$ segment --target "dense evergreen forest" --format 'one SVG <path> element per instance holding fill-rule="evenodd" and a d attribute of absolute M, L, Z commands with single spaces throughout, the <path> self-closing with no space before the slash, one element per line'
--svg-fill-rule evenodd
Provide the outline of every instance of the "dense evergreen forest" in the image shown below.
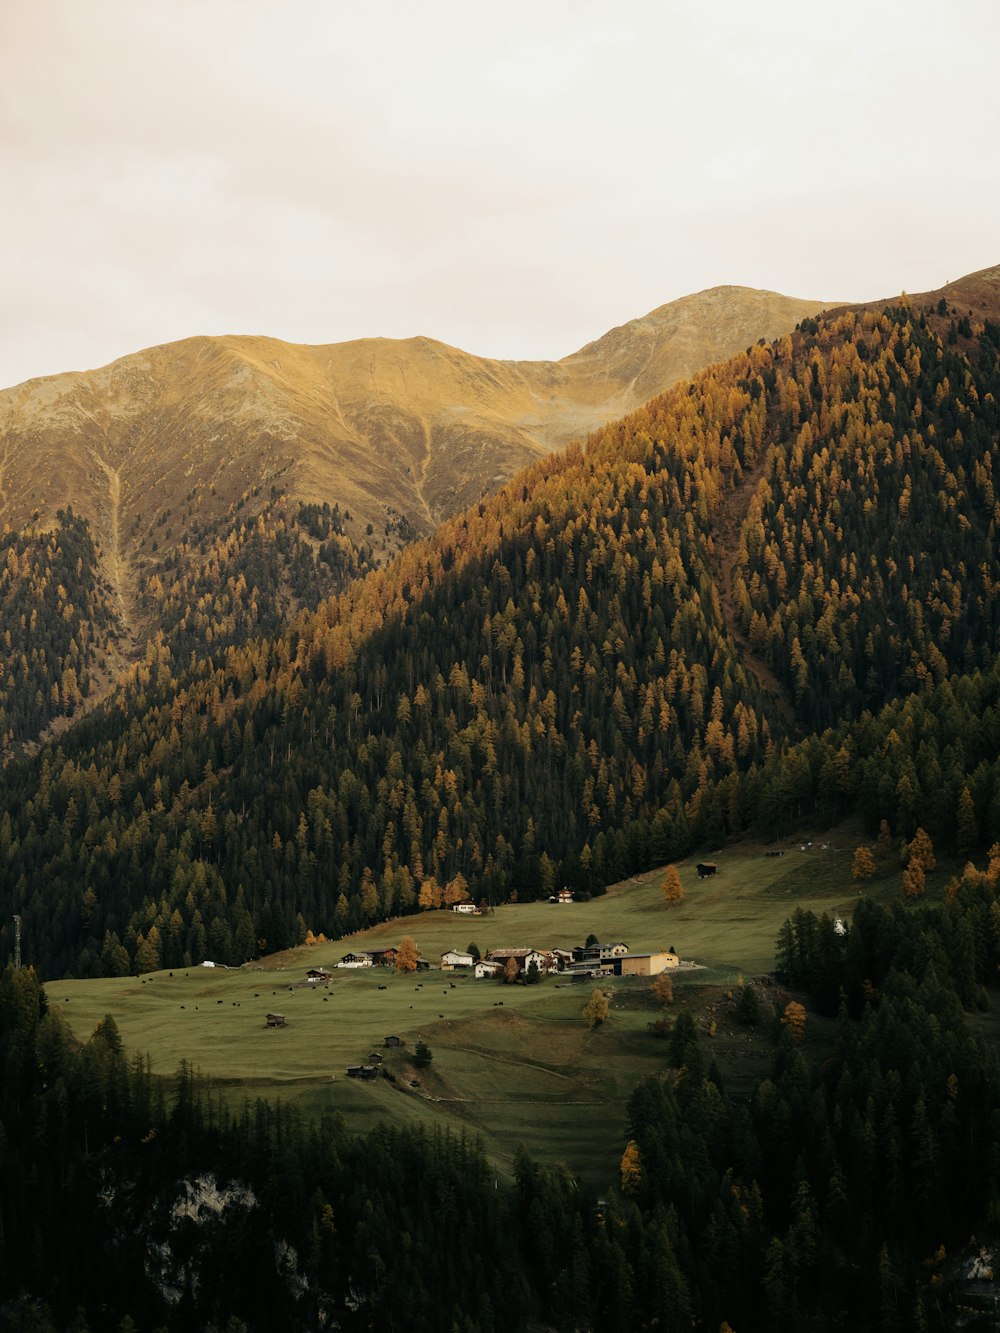
<path fill-rule="evenodd" d="M 374 569 L 375 562 L 371 546 L 354 544 L 345 529 L 349 514 L 342 514 L 337 504 L 292 504 L 277 485 L 267 497 L 254 487 L 231 506 L 227 516 L 212 523 L 199 523 L 193 501 L 183 517 L 184 539 L 178 544 L 169 543 L 171 518 L 164 516 L 166 550 L 155 559 L 149 570 L 140 606 L 145 620 L 155 628 L 156 648 L 178 663 L 256 636 L 276 634 L 295 610 L 315 610 L 320 602 Z"/>
<path fill-rule="evenodd" d="M 0 634 L 4 653 L 0 666 L 0 746 L 5 759 L 19 742 L 35 736 L 56 717 L 72 717 L 83 700 L 90 694 L 95 666 L 117 632 L 116 616 L 110 590 L 100 577 L 96 553 L 88 525 L 70 510 L 58 512 L 56 528 L 49 530 L 4 531 L 0 537 Z"/>
<path fill-rule="evenodd" d="M 732 1099 L 690 1012 L 681 1008 L 664 1049 L 662 1073 L 636 1087 L 618 1186 L 600 1200 L 561 1171 L 540 1168 L 521 1153 L 512 1186 L 499 1181 L 475 1144 L 383 1127 L 356 1139 L 335 1119 L 304 1123 L 286 1110 L 256 1104 L 231 1114 L 186 1067 L 166 1086 L 140 1057 L 126 1059 L 113 1020 L 105 1019 L 84 1046 L 72 1040 L 31 970 L 8 967 L 0 979 L 0 1329 L 141 1329 L 374 1328 L 485 1333 L 536 1326 L 556 1330 L 730 1329 L 738 1333 L 939 1330 L 994 1327 L 960 1256 L 974 1235 L 985 1240 L 1000 1219 L 1000 1073 L 994 1049 L 971 1033 L 961 1002 L 987 1003 L 1000 959 L 1000 848 L 984 872 L 970 867 L 941 909 L 888 910 L 864 902 L 844 934 L 830 920 L 798 912 L 784 927 L 777 945 L 782 974 L 811 1008 L 795 1025 L 736 1001 L 746 1023 L 771 1025 L 772 1067 L 750 1096 Z M 824 1009 L 836 1012 L 833 1035 L 813 1050 L 807 1031 Z"/>
<path fill-rule="evenodd" d="M 331 935 L 465 891 L 489 901 L 546 894 L 558 882 L 599 893 L 608 882 L 748 828 L 764 836 L 857 807 L 907 838 L 920 820 L 945 844 L 970 849 L 1000 836 L 996 680 L 1000 562 L 992 472 L 1000 422 L 1000 326 L 904 306 L 821 319 L 706 372 L 566 454 L 547 459 L 395 561 L 271 636 L 242 638 L 258 620 L 240 620 L 281 536 L 280 504 L 234 545 L 232 569 L 215 547 L 214 582 L 231 585 L 232 601 L 181 579 L 175 630 L 153 643 L 132 682 L 35 759 L 9 763 L 2 776 L 3 917 L 22 913 L 28 954 L 46 974 L 114 972 L 214 958 L 235 963 L 321 930 Z"/>
<path fill-rule="evenodd" d="M 6 651 L 0 683 L 0 746 L 5 759 L 17 751 L 19 743 L 36 741 L 53 722 L 64 723 L 78 716 L 81 705 L 103 697 L 134 646 L 129 639 L 148 637 L 151 655 L 166 653 L 179 664 L 255 636 L 278 633 L 292 613 L 312 609 L 376 567 L 372 543 L 354 543 L 345 528 L 349 517 L 335 504 L 292 504 L 278 485 L 265 497 L 257 486 L 240 497 L 222 518 L 209 522 L 197 521 L 197 498 L 192 492 L 185 512 L 174 517 L 168 510 L 154 529 L 150 557 L 141 562 L 142 583 L 129 624 L 124 620 L 121 593 L 104 578 L 89 524 L 69 510 L 58 512 L 55 527 L 4 531 L 0 537 L 0 631 Z M 183 540 L 174 541 L 173 523 L 183 526 Z M 392 520 L 395 532 L 406 526 L 401 520 Z"/>

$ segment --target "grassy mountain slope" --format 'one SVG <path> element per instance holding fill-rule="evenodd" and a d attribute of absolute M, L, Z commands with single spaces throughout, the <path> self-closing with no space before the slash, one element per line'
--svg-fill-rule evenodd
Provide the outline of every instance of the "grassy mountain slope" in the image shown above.
<path fill-rule="evenodd" d="M 162 514 L 173 511 L 175 539 L 185 531 L 178 510 L 192 502 L 204 522 L 256 486 L 265 491 L 280 478 L 296 500 L 335 503 L 354 512 L 356 524 L 383 524 L 393 509 L 425 531 L 495 487 L 526 463 L 630 409 L 679 379 L 763 336 L 774 337 L 817 308 L 817 303 L 729 286 L 682 298 L 612 332 L 561 362 L 498 361 L 479 358 L 430 339 L 367 339 L 326 346 L 298 346 L 263 337 L 194 338 L 130 355 L 100 370 L 37 379 L 0 393 L 0 448 L 3 457 L 2 516 L 11 527 L 22 526 L 37 508 L 43 522 L 71 502 L 114 549 L 114 528 L 132 556 L 148 555 L 153 532 Z"/>
<path fill-rule="evenodd" d="M 47 969 L 110 970 L 214 955 L 237 960 L 292 941 L 308 927 L 335 933 L 437 901 L 447 889 L 493 898 L 537 896 L 564 879 L 589 890 L 752 822 L 772 829 L 796 818 L 815 797 L 808 753 L 780 754 L 785 741 L 828 724 L 831 697 L 845 720 L 994 660 L 999 560 L 988 477 L 997 445 L 1000 323 L 963 324 L 946 301 L 804 322 L 800 331 L 714 367 L 568 452 L 539 461 L 504 489 L 280 635 L 220 650 L 188 667 L 163 646 L 108 709 L 81 723 L 32 769 L 8 769 L 0 841 L 9 865 L 9 897 Z M 832 757 L 817 754 L 818 771 L 828 762 L 845 800 L 851 788 Z M 991 809 L 991 775 L 980 798 Z"/>

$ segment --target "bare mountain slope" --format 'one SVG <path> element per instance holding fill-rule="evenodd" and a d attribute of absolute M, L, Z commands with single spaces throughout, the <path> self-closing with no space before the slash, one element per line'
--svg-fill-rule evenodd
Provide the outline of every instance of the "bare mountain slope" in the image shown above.
<path fill-rule="evenodd" d="M 194 338 L 136 353 L 99 370 L 37 379 L 0 393 L 0 522 L 19 528 L 37 511 L 43 527 L 67 504 L 92 521 L 101 540 L 108 573 L 128 605 L 127 565 L 148 551 L 167 514 L 173 542 L 184 537 L 187 508 L 206 519 L 246 493 L 276 484 L 304 502 L 337 501 L 352 512 L 356 533 L 372 522 L 380 532 L 394 511 L 421 532 L 500 484 L 528 461 L 622 414 L 691 372 L 756 340 L 784 332 L 819 304 L 726 286 L 670 303 L 612 332 L 558 363 L 485 360 L 426 338 L 402 340 L 368 339 L 327 346 L 298 346 L 263 337 Z"/>

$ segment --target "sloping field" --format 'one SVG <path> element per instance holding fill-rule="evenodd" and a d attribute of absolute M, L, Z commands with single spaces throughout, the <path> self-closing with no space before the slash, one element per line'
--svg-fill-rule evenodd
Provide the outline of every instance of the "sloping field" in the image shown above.
<path fill-rule="evenodd" d="M 536 986 L 507 985 L 433 970 L 404 976 L 387 969 L 338 970 L 329 985 L 306 985 L 308 967 L 333 967 L 345 952 L 393 944 L 409 933 L 433 965 L 448 948 L 513 946 L 570 947 L 592 933 L 605 942 L 624 939 L 633 953 L 670 948 L 699 968 L 681 968 L 675 982 L 678 1006 L 689 1002 L 703 1021 L 710 1007 L 721 1015 L 718 1052 L 738 1080 L 765 1072 L 768 1034 L 726 1029 L 725 993 L 739 978 L 770 971 L 777 929 L 796 906 L 849 917 L 858 893 L 850 875 L 856 829 L 844 829 L 818 840 L 768 848 L 747 844 L 715 854 L 717 876 L 699 881 L 692 862 L 680 864 L 685 900 L 668 910 L 660 894 L 661 871 L 616 885 L 602 898 L 566 906 L 543 903 L 504 906 L 488 917 L 466 917 L 442 910 L 387 923 L 344 940 L 293 950 L 239 970 L 198 968 L 137 978 L 59 981 L 47 985 L 49 999 L 83 1039 L 107 1012 L 115 1018 L 127 1048 L 150 1053 L 154 1069 L 168 1075 L 185 1059 L 234 1097 L 278 1096 L 311 1111 L 336 1110 L 360 1130 L 382 1117 L 441 1125 L 479 1135 L 503 1171 L 522 1142 L 540 1161 L 561 1162 L 598 1185 L 615 1169 L 625 1136 L 626 1102 L 635 1082 L 665 1065 L 665 1045 L 646 1030 L 658 1011 L 646 979 L 613 980 L 609 1022 L 591 1031 L 581 1014 L 593 984 L 550 978 Z M 362 1083 L 346 1076 L 346 1066 L 363 1063 L 378 1049 L 392 1077 Z M 870 888 L 878 896 L 899 894 L 899 871 L 895 861 Z M 433 1065 L 418 1074 L 411 1055 L 419 1039 L 431 1046 Z M 266 1027 L 269 1012 L 285 1014 L 285 1028 Z M 400 1035 L 406 1044 L 396 1051 L 383 1047 L 387 1035 Z"/>

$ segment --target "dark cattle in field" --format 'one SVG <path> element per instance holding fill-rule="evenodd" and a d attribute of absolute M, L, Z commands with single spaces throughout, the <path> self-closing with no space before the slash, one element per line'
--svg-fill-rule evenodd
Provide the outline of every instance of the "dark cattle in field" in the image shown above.
<path fill-rule="evenodd" d="M 701 862 L 696 864 L 696 869 L 699 879 L 716 874 L 718 866 L 714 863 L 705 863 Z"/>

